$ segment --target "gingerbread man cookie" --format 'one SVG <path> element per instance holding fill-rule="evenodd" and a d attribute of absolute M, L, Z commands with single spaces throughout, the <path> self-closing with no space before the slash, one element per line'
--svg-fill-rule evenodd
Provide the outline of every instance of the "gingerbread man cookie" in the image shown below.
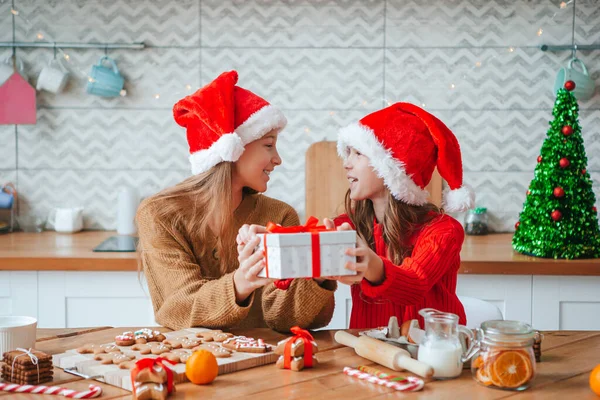
<path fill-rule="evenodd" d="M 140 351 L 140 353 L 144 355 L 152 353 L 152 354 L 159 355 L 168 352 L 172 349 L 168 344 L 153 342 L 143 344 L 136 344 L 131 347 L 131 349 L 136 351 Z"/>
<path fill-rule="evenodd" d="M 161 354 L 162 355 L 160 356 L 170 361 L 177 363 L 186 363 L 186 362 L 191 355 L 193 353 L 189 350 L 181 349 L 177 349 Z"/>
<path fill-rule="evenodd" d="M 134 356 L 121 353 L 111 352 L 112 353 L 100 354 L 95 354 L 94 360 L 101 361 L 101 364 L 117 364 L 115 365 L 132 360 L 136 358 Z"/>
<path fill-rule="evenodd" d="M 138 344 L 144 344 L 150 342 L 161 342 L 167 338 L 164 335 L 158 331 L 149 329 L 145 328 L 134 332 L 135 342 Z"/>
<path fill-rule="evenodd" d="M 299 371 L 303 369 L 304 369 L 304 364 L 305 362 L 304 357 L 293 357 L 290 363 L 290 369 L 294 371 Z M 280 356 L 276 363 L 276 367 L 282 369 L 286 368 L 285 367 L 284 356 Z M 313 366 L 316 366 L 318 362 L 316 358 L 316 357 L 313 356 L 313 361 L 312 359 Z"/>
<path fill-rule="evenodd" d="M 163 340 L 163 343 L 170 345 L 174 349 L 184 348 L 185 349 L 190 349 L 200 345 L 201 341 L 202 340 L 185 337 L 177 337 L 179 338 L 167 339 Z"/>
<path fill-rule="evenodd" d="M 296 339 L 291 345 L 291 357 L 298 357 L 304 355 L 304 341 L 300 339 Z M 277 343 L 277 345 L 274 352 L 279 355 L 284 355 L 285 348 L 289 340 L 294 338 L 287 338 Z M 312 353 L 314 354 L 318 353 L 318 346 L 316 342 L 312 341 Z"/>
<path fill-rule="evenodd" d="M 215 343 L 205 343 L 192 349 L 193 351 L 202 350 L 206 350 L 210 352 L 217 358 L 224 358 L 231 357 L 231 351 Z"/>
<path fill-rule="evenodd" d="M 118 365 L 120 369 L 127 369 L 131 370 L 134 366 L 135 367 L 137 360 L 134 359 L 134 360 L 127 361 L 119 363 Z"/>
<path fill-rule="evenodd" d="M 122 351 L 116 346 L 111 344 L 98 345 L 94 344 L 87 344 L 83 346 L 76 349 L 77 352 L 81 354 L 101 354 L 115 352 L 117 353 Z"/>

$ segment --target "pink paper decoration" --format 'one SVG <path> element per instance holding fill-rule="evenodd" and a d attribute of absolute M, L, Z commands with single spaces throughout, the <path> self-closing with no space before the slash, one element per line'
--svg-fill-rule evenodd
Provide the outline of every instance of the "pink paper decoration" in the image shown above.
<path fill-rule="evenodd" d="M 19 73 L 15 72 L 10 76 L 0 88 L 0 125 L 5 124 L 9 125 L 16 124 L 36 124 L 36 91 Z"/>

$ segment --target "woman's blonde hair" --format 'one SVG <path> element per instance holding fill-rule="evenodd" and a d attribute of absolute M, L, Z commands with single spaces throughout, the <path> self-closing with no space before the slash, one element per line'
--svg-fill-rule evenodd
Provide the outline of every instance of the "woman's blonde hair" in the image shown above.
<path fill-rule="evenodd" d="M 388 190 L 388 200 L 384 215 L 383 221 L 379 221 L 383 228 L 383 237 L 388 250 L 387 257 L 395 264 L 400 265 L 403 259 L 411 254 L 412 250 L 409 240 L 413 233 L 442 213 L 444 212 L 431 202 L 421 206 L 410 205 L 394 198 Z M 356 201 L 352 201 L 350 197 L 350 190 L 348 190 L 345 197 L 345 208 L 347 213 L 356 229 L 357 233 L 368 245 L 375 252 L 375 245 L 373 231 L 373 223 L 375 219 L 375 214 L 372 201 L 368 199 Z"/>
<path fill-rule="evenodd" d="M 233 270 L 232 266 L 237 265 L 237 254 L 235 246 L 235 236 L 233 219 L 234 209 L 232 201 L 232 182 L 233 162 L 221 162 L 206 172 L 192 176 L 174 186 L 165 189 L 148 199 L 156 213 L 157 220 L 168 222 L 166 227 L 174 237 L 181 236 L 181 232 L 188 233 L 197 233 L 197 239 L 199 243 L 207 243 L 209 235 L 214 234 L 217 239 L 217 252 L 220 262 L 221 274 Z M 202 247 L 200 257 L 216 249 Z M 244 188 L 244 193 L 258 193 L 252 189 Z M 210 228 L 219 230 L 213 232 Z"/>

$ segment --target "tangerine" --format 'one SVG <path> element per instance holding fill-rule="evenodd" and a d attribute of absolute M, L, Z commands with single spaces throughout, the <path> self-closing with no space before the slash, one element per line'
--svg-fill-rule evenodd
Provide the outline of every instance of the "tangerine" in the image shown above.
<path fill-rule="evenodd" d="M 197 350 L 187 359 L 185 373 L 190 382 L 197 384 L 206 384 L 211 382 L 218 376 L 218 365 L 215 356 L 210 352 L 206 350 Z"/>
<path fill-rule="evenodd" d="M 599 396 L 600 396 L 600 365 L 599 363 L 592 371 L 589 378 L 589 384 L 592 391 Z"/>

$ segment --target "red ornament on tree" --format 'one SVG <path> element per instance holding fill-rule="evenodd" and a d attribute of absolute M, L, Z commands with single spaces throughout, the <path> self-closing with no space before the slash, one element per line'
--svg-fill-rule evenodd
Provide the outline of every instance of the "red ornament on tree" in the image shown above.
<path fill-rule="evenodd" d="M 542 161 L 542 156 L 540 156 L 542 155 L 538 156 L 537 161 L 539 163 L 543 162 Z"/>
<path fill-rule="evenodd" d="M 561 220 L 562 216 L 562 213 L 558 210 L 554 210 L 551 214 L 551 216 L 554 221 L 557 221 Z"/>
<path fill-rule="evenodd" d="M 528 195 L 532 194 L 531 193 L 531 191 L 529 190 L 525 193 Z"/>
<path fill-rule="evenodd" d="M 515 229 L 518 229 L 520 225 L 520 221 L 517 221 L 515 225 Z"/>
<path fill-rule="evenodd" d="M 564 125 L 561 131 L 564 134 L 562 135 L 568 136 L 572 134 L 573 132 L 573 128 L 571 126 L 567 125 L 565 127 Z"/>
<path fill-rule="evenodd" d="M 559 198 L 560 198 L 564 197 L 565 193 L 563 188 L 559 187 L 556 187 L 553 191 L 553 193 L 554 197 Z"/>
<path fill-rule="evenodd" d="M 586 172 L 586 169 L 582 169 L 581 173 L 582 173 L 583 176 Z"/>
<path fill-rule="evenodd" d="M 593 208 L 592 206 L 592 210 L 595 214 L 597 211 L 597 209 L 595 206 Z"/>
<path fill-rule="evenodd" d="M 561 168 L 566 168 L 570 165 L 570 161 L 566 158 L 562 158 L 559 160 L 559 164 Z"/>
<path fill-rule="evenodd" d="M 576 85 L 574 81 L 569 80 L 564 84 L 564 88 L 568 90 L 569 91 L 571 91 L 575 89 Z"/>

